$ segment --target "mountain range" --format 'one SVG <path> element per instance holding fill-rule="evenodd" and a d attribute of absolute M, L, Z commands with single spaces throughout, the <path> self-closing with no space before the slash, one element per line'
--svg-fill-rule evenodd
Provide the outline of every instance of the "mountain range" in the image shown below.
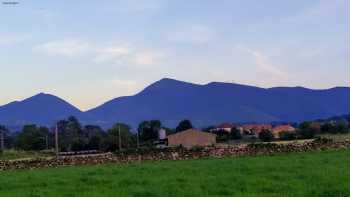
<path fill-rule="evenodd" d="M 65 101 L 55 96 L 42 93 L 21 101 L 16 101 L 0 107 L 0 124 L 11 126 L 20 126 L 31 123 L 43 125 L 52 125 L 55 121 L 66 118 L 71 115 L 78 117 L 85 124 L 96 124 L 106 128 L 117 122 L 127 123 L 135 127 L 138 123 L 144 120 L 157 119 L 161 120 L 165 126 L 174 127 L 181 119 L 190 119 L 196 127 L 201 127 L 226 122 L 268 122 L 283 121 L 294 122 L 324 118 L 337 115 L 350 113 L 350 87 L 338 87 L 321 90 L 316 90 L 299 87 L 285 87 L 265 88 L 229 83 L 213 82 L 205 85 L 201 85 L 165 78 L 150 85 L 136 95 L 116 98 L 105 103 L 93 109 L 84 112 Z"/>

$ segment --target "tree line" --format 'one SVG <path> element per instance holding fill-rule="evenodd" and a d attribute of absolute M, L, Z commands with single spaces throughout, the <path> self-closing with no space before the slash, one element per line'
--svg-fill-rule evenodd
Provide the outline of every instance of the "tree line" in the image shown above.
<path fill-rule="evenodd" d="M 0 125 L 0 134 L 1 150 L 13 148 L 14 149 L 39 151 L 42 150 L 49 150 L 55 148 L 55 130 L 57 129 L 59 138 L 58 143 L 59 151 L 63 152 L 70 151 L 95 150 L 104 151 L 115 151 L 120 148 L 125 149 L 129 149 L 137 147 L 137 142 L 143 146 L 152 146 L 154 141 L 158 140 L 158 132 L 161 128 L 166 130 L 167 135 L 192 128 L 193 128 L 192 123 L 188 120 L 182 120 L 175 129 L 167 128 L 163 126 L 160 120 L 150 120 L 141 122 L 138 126 L 137 131 L 133 132 L 130 125 L 123 123 L 117 123 L 112 126 L 112 128 L 105 130 L 96 125 L 87 125 L 83 126 L 76 117 L 72 116 L 66 119 L 58 121 L 56 125 L 50 128 L 33 124 L 23 126 L 22 130 L 11 134 L 5 126 Z"/>
<path fill-rule="evenodd" d="M 306 121 L 296 125 L 296 131 L 294 132 L 283 131 L 279 133 L 279 140 L 286 140 L 306 139 L 310 139 L 314 138 L 318 135 L 327 134 L 343 134 L 350 133 L 350 122 L 347 120 L 340 120 L 334 121 L 321 122 Z M 241 140 L 244 136 L 244 132 L 239 131 L 235 126 L 230 132 L 223 130 L 215 130 L 214 132 L 217 136 L 217 142 L 227 142 L 231 140 Z M 258 133 L 257 140 L 254 134 L 250 139 L 263 141 L 268 142 L 273 141 L 275 137 L 270 129 L 266 129 Z M 203 130 L 208 132 L 216 127 L 209 127 Z"/>
<path fill-rule="evenodd" d="M 39 126 L 34 124 L 26 125 L 18 132 L 12 133 L 4 126 L 0 124 L 0 150 L 8 149 L 31 150 L 35 151 L 46 150 L 52 150 L 55 146 L 55 130 L 57 126 L 59 139 L 58 142 L 59 151 L 65 152 L 68 151 L 94 150 L 105 151 L 115 151 L 119 149 L 131 149 L 135 148 L 139 145 L 149 147 L 154 146 L 154 141 L 158 140 L 158 132 L 161 128 L 165 130 L 167 135 L 193 128 L 193 126 L 190 120 L 182 120 L 175 129 L 165 127 L 160 120 L 149 120 L 141 122 L 138 126 L 137 130 L 133 131 L 131 126 L 124 123 L 116 123 L 109 129 L 105 130 L 96 125 L 82 125 L 76 117 L 72 116 L 66 119 L 58 121 L 56 125 L 52 127 Z M 310 122 L 306 122 L 300 123 L 297 127 L 297 131 L 293 133 L 289 132 L 284 132 L 280 133 L 280 140 L 308 139 L 313 138 L 319 134 L 327 134 L 350 133 L 350 125 L 349 121 L 339 120 L 320 123 Z M 241 132 L 236 128 L 232 128 L 231 132 L 221 131 L 212 131 L 213 127 L 207 127 L 202 131 L 216 133 L 218 142 L 226 142 L 232 140 L 239 140 L 243 137 Z M 262 141 L 272 141 L 274 137 L 270 130 L 266 130 L 260 132 L 258 138 Z"/>

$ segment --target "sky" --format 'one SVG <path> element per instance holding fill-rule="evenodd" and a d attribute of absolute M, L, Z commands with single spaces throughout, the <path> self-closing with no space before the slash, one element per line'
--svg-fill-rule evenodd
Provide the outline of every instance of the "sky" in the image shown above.
<path fill-rule="evenodd" d="M 350 86 L 350 0 L 344 0 L 199 0 L 62 0 L 58 1 L 36 0 L 17 0 L 18 4 L 8 4 L 1 0 L 0 11 L 0 106 L 15 100 L 21 100 L 41 92 L 53 94 L 62 98 L 83 110 L 91 109 L 113 98 L 135 94 L 150 84 L 165 77 L 196 83 L 203 84 L 213 81 L 230 82 L 253 85 L 261 87 L 288 86 L 301 86 L 318 89 L 323 89 L 338 86 Z"/>

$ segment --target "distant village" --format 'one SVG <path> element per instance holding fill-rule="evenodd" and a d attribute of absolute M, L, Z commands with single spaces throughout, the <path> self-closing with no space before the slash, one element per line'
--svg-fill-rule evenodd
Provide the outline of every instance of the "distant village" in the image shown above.
<path fill-rule="evenodd" d="M 297 129 L 289 124 L 285 124 L 281 125 L 273 126 L 270 124 L 249 124 L 243 125 L 228 123 L 224 123 L 212 128 L 208 128 L 204 131 L 192 128 L 187 130 L 172 134 L 166 137 L 164 134 L 165 130 L 160 130 L 160 140 L 164 140 L 167 139 L 167 146 L 183 146 L 187 147 L 200 146 L 207 146 L 212 145 L 218 143 L 230 143 L 251 142 L 261 140 L 265 141 L 280 140 L 296 139 Z"/>
<path fill-rule="evenodd" d="M 294 124 L 297 126 L 292 126 L 292 124 L 243 124 L 223 123 L 216 126 L 207 128 L 202 130 L 192 128 L 165 136 L 165 130 L 161 128 L 159 136 L 161 141 L 166 141 L 166 146 L 182 146 L 186 147 L 203 146 L 208 146 L 216 144 L 231 144 L 250 143 L 261 142 L 284 141 L 303 139 L 311 139 L 319 136 L 323 134 L 327 134 L 350 133 L 350 126 L 347 120 L 337 121 L 315 121 L 305 122 L 298 124 Z"/>
<path fill-rule="evenodd" d="M 10 149 L 33 151 L 39 151 L 74 152 L 85 151 L 108 152 L 120 151 L 134 149 L 156 148 L 177 147 L 184 147 L 188 148 L 221 145 L 229 145 L 279 141 L 288 141 L 295 140 L 312 139 L 324 134 L 329 134 L 346 133 L 350 132 L 349 121 L 344 119 L 334 120 L 324 120 L 305 122 L 298 124 L 245 124 L 223 123 L 218 125 L 200 129 L 196 128 L 189 119 L 180 121 L 177 127 L 173 129 L 168 128 L 162 125 L 161 121 L 157 120 L 142 121 L 135 132 L 130 126 L 123 123 L 116 123 L 112 128 L 105 130 L 96 125 L 83 125 L 73 116 L 67 119 L 58 121 L 56 125 L 50 128 L 33 124 L 23 126 L 22 130 L 13 134 L 4 126 L 0 126 L 0 145 L 1 150 Z"/>

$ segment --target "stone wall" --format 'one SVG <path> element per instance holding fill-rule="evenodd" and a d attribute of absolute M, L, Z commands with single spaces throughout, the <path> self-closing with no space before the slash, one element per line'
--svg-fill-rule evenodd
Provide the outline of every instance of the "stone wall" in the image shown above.
<path fill-rule="evenodd" d="M 110 163 L 120 164 L 134 162 L 150 161 L 169 160 L 183 160 L 213 157 L 219 158 L 231 156 L 242 156 L 269 155 L 282 153 L 299 152 L 317 151 L 337 149 L 350 149 L 350 141 L 338 142 L 333 142 L 325 140 L 316 141 L 301 143 L 277 144 L 272 143 L 266 144 L 259 143 L 259 144 L 242 145 L 238 146 L 214 147 L 196 148 L 190 149 L 176 148 L 172 148 L 157 150 L 127 152 L 114 154 L 110 153 L 96 155 L 74 156 L 69 156 L 52 159 L 40 159 L 16 161 L 0 161 L 0 171 L 8 170 L 44 168 L 68 166 L 83 165 L 94 165 Z"/>

